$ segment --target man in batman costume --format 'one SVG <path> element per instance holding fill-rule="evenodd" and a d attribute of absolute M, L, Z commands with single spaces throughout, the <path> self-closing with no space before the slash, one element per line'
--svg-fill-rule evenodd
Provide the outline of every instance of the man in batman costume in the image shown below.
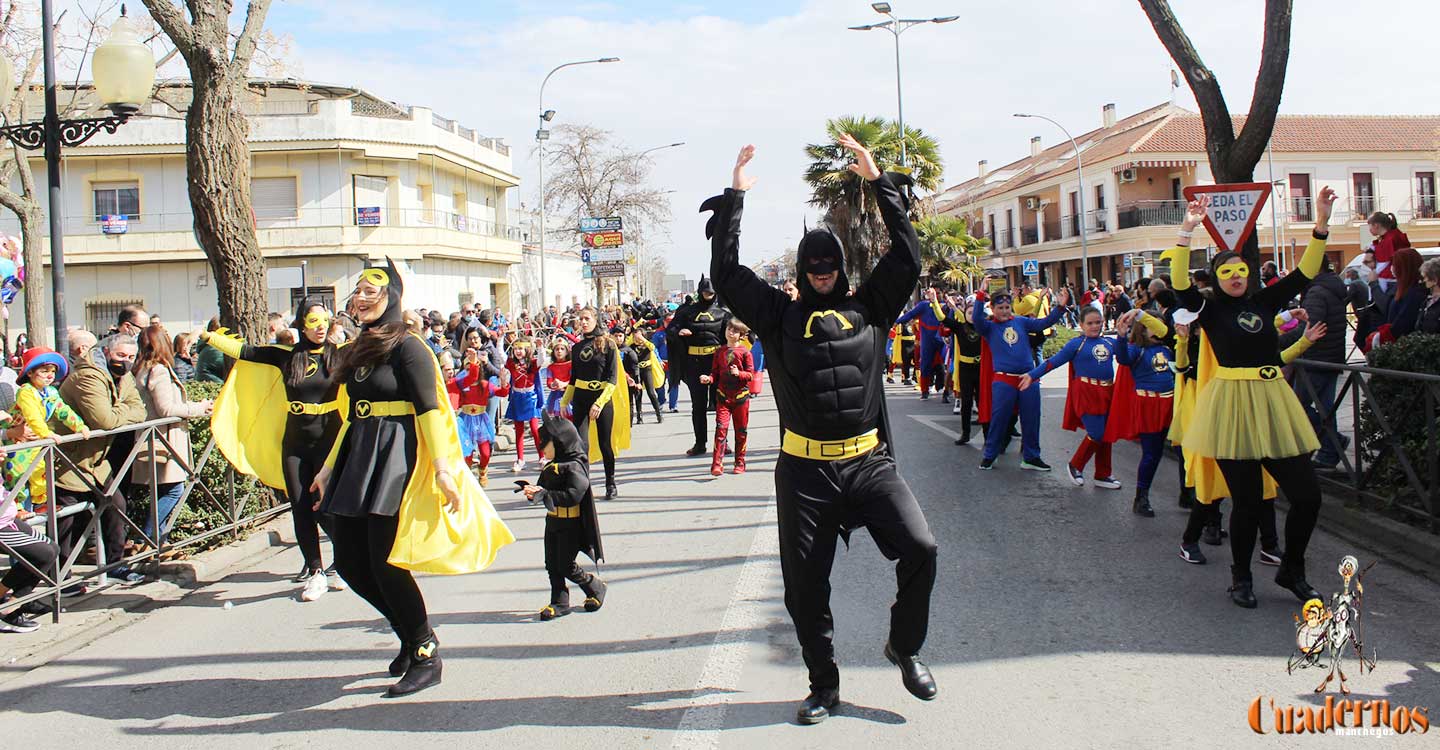
<path fill-rule="evenodd" d="M 539 432 L 539 450 L 551 460 L 542 468 L 537 484 L 522 486 L 527 501 L 542 503 L 547 511 L 544 536 L 545 565 L 551 588 L 550 603 L 539 612 L 539 619 L 546 622 L 570 613 L 568 581 L 577 584 L 586 595 L 583 605 L 586 612 L 598 611 L 604 604 L 607 586 L 599 577 L 584 571 L 576 562 L 577 555 L 583 552 L 598 564 L 604 559 L 589 472 L 589 458 L 575 425 L 563 418 L 546 418 Z"/>
<path fill-rule="evenodd" d="M 930 596 L 936 576 L 936 543 L 919 505 L 898 472 L 891 449 L 882 382 L 887 334 L 915 288 L 921 271 L 917 239 L 900 188 L 909 177 L 879 172 L 869 151 L 847 134 L 839 141 L 857 160 L 848 168 L 869 182 L 892 243 L 865 282 L 851 292 L 843 267 L 844 251 L 837 237 L 825 228 L 809 232 L 798 246 L 798 301 L 765 283 L 739 262 L 740 224 L 745 195 L 755 181 L 744 173 L 755 147 L 746 145 L 736 161 L 731 190 L 706 201 L 700 210 L 715 212 L 706 229 L 712 241 L 711 275 L 718 290 L 764 343 L 784 434 L 775 472 L 781 556 L 787 603 L 809 672 L 810 692 L 796 712 L 800 724 L 824 721 L 838 704 L 839 673 L 834 651 L 829 579 L 838 538 L 864 526 L 888 560 L 896 560 L 897 590 L 885 656 L 900 668 L 904 687 L 921 700 L 932 700 L 938 691 L 933 677 L 918 655 L 928 630 Z"/>
<path fill-rule="evenodd" d="M 697 299 L 678 308 L 666 332 L 676 337 L 681 346 L 671 352 L 672 362 L 680 354 L 680 375 L 688 389 L 691 399 L 694 445 L 685 452 L 688 457 L 706 454 L 708 438 L 707 413 L 713 406 L 712 386 L 701 383 L 699 376 L 709 374 L 713 355 L 725 342 L 724 332 L 731 313 L 719 303 L 711 279 L 703 276 L 697 286 Z"/>

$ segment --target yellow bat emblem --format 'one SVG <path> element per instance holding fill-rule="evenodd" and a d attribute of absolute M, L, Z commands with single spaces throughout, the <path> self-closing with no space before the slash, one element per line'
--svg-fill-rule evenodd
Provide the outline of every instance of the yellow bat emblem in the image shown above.
<path fill-rule="evenodd" d="M 416 649 L 417 655 L 424 659 L 428 659 L 432 657 L 436 648 L 436 644 L 434 641 L 430 641 Z"/>
<path fill-rule="evenodd" d="M 838 320 L 842 330 L 849 330 L 854 327 L 844 316 L 835 310 L 830 310 L 816 311 L 811 313 L 806 323 L 804 338 L 812 338 L 812 326 L 816 320 L 832 316 Z"/>

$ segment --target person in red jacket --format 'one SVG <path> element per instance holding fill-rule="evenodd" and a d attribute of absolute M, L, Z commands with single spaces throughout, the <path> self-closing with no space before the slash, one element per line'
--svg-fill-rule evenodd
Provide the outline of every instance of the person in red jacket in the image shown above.
<path fill-rule="evenodd" d="M 1398 222 L 1394 214 L 1376 211 L 1368 218 L 1368 229 L 1376 239 L 1372 246 L 1366 252 L 1373 253 L 1378 279 L 1383 291 L 1390 291 L 1396 284 L 1395 269 L 1391 266 L 1396 249 L 1412 247 L 1408 236 L 1398 229 Z"/>
<path fill-rule="evenodd" d="M 749 388 L 755 373 L 752 352 L 743 344 L 750 331 L 745 324 L 732 317 L 726 327 L 726 343 L 712 355 L 711 374 L 699 377 L 702 384 L 715 384 L 717 400 L 715 438 L 711 471 L 712 476 L 720 476 L 723 472 L 723 461 L 727 444 L 728 423 L 733 419 L 736 433 L 736 444 L 733 473 L 742 474 L 746 469 L 745 455 L 747 440 L 749 399 L 751 395 Z"/>

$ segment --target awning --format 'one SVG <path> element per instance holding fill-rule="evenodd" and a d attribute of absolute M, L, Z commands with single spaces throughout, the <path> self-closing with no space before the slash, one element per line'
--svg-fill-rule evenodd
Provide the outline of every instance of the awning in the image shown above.
<path fill-rule="evenodd" d="M 1128 169 L 1151 167 L 1160 168 L 1193 168 L 1197 166 L 1196 160 L 1139 160 L 1127 162 L 1118 165 L 1113 168 L 1113 172 L 1118 173 Z"/>

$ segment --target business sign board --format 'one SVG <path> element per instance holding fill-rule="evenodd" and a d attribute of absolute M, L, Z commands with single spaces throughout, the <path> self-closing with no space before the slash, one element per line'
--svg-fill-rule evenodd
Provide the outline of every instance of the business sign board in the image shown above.
<path fill-rule="evenodd" d="M 601 262 L 612 262 L 623 261 L 625 256 L 625 251 L 623 247 L 614 247 L 610 248 L 597 248 L 589 250 L 590 263 Z"/>
<path fill-rule="evenodd" d="M 592 248 L 607 248 L 623 246 L 624 242 L 623 232 L 619 231 L 608 231 L 606 232 L 600 232 L 586 233 L 582 235 L 582 246 Z"/>
<path fill-rule="evenodd" d="M 620 232 L 623 228 L 623 223 L 621 217 L 582 217 L 580 220 L 580 232 L 585 233 L 612 232 Z"/>
<path fill-rule="evenodd" d="M 107 235 L 124 234 L 128 233 L 128 215 L 102 215 L 100 223 L 102 233 Z"/>
<path fill-rule="evenodd" d="M 603 261 L 599 262 L 593 262 L 588 266 L 591 270 L 594 277 L 605 278 L 620 278 L 625 276 L 625 265 L 623 261 Z"/>
<path fill-rule="evenodd" d="M 1234 183 L 1218 185 L 1185 187 L 1183 192 L 1188 201 L 1200 200 L 1205 204 L 1206 214 L 1204 224 L 1214 240 L 1224 250 L 1239 251 L 1253 230 L 1262 207 L 1270 195 L 1272 187 L 1269 183 Z"/>
<path fill-rule="evenodd" d="M 381 208 L 377 206 L 375 207 L 356 207 L 356 226 L 381 226 Z"/>

